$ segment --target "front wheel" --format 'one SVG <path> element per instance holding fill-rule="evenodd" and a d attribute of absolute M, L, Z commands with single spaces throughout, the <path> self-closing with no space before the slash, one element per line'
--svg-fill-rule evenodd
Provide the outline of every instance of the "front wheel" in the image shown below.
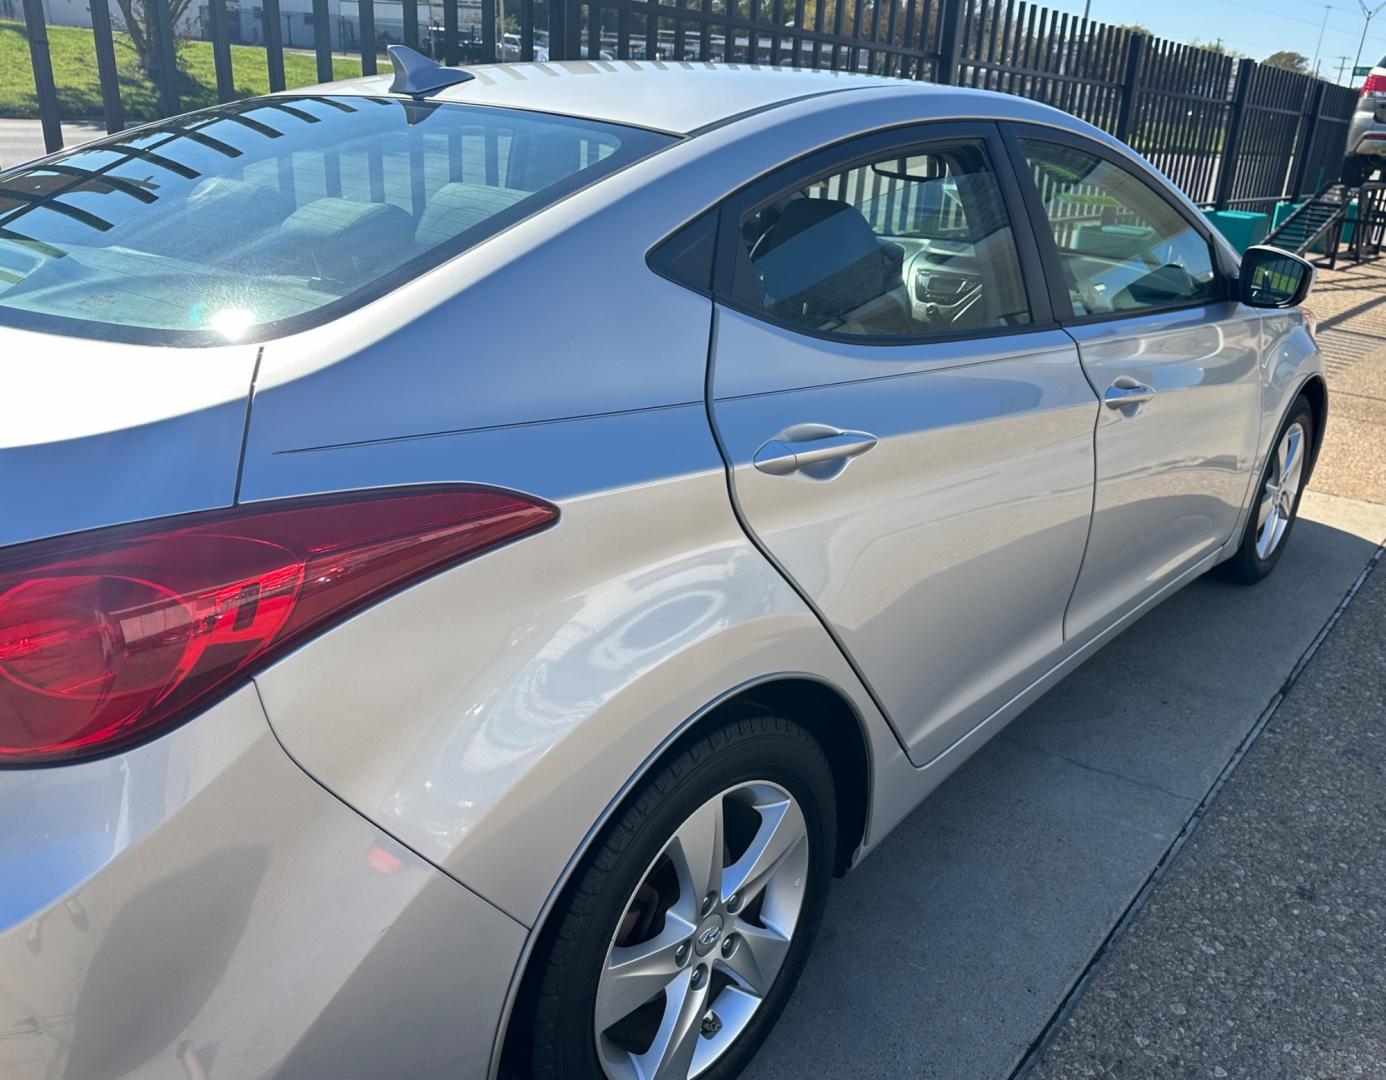
<path fill-rule="evenodd" d="M 1313 412 L 1307 400 L 1301 396 L 1294 403 L 1263 469 L 1251 514 L 1238 552 L 1222 566 L 1225 576 L 1240 583 L 1253 584 L 1265 578 L 1275 567 L 1283 551 L 1296 518 L 1304 483 L 1307 478 L 1307 457 L 1313 445 Z"/>
<path fill-rule="evenodd" d="M 560 1080 L 722 1080 L 738 1074 L 767 1035 L 797 981 L 822 913 L 833 862 L 835 807 L 831 768 L 817 742 L 802 728 L 778 716 L 749 716 L 712 731 L 664 764 L 617 815 L 569 886 L 543 939 L 516 1016 L 516 1070 L 519 1076 Z"/>

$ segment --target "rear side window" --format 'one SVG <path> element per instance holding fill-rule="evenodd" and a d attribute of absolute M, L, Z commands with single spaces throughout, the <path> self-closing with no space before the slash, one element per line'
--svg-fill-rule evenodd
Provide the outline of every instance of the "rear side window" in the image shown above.
<path fill-rule="evenodd" d="M 1210 243 L 1160 194 L 1138 177 L 1101 157 L 1070 146 L 1026 138 L 1021 140 L 1058 252 L 1059 262 L 1075 316 L 1103 315 L 1209 303 L 1221 298 Z"/>
<path fill-rule="evenodd" d="M 477 106 L 344 96 L 263 98 L 222 106 L 93 143 L 48 162 L 0 174 L 0 323 L 101 338 L 188 344 L 248 340 L 296 330 L 373 298 L 515 222 L 672 141 L 670 136 L 591 121 Z"/>
<path fill-rule="evenodd" d="M 1030 317 L 1017 251 L 1002 196 L 982 143 L 936 144 L 887 156 L 819 179 L 777 197 L 745 217 L 740 228 L 746 256 L 743 265 L 754 286 L 742 292 L 778 320 L 809 330 L 851 337 L 910 338 L 982 332 L 1029 323 Z"/>

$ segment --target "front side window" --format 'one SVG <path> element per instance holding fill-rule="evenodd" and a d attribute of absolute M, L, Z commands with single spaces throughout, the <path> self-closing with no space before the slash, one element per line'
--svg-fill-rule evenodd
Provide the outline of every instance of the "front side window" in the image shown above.
<path fill-rule="evenodd" d="M 1209 242 L 1161 195 L 1135 175 L 1101 157 L 1067 145 L 1023 138 L 1021 142 L 1057 248 L 1062 275 L 1076 316 L 1132 312 L 1213 302 L 1221 295 Z"/>
<path fill-rule="evenodd" d="M 1015 242 L 994 172 L 981 143 L 965 142 L 902 156 L 900 152 L 824 177 L 775 198 L 743 218 L 741 232 L 758 301 L 769 315 L 805 329 L 857 337 L 913 337 L 953 333 L 976 333 L 1029 323 L 1030 317 Z"/>
<path fill-rule="evenodd" d="M 671 137 L 633 128 L 513 110 L 378 97 L 266 97 L 226 105 L 92 143 L 47 162 L 0 173 L 0 324 L 125 340 L 192 344 L 255 339 L 323 320 L 386 291 L 586 184 L 673 141 Z"/>

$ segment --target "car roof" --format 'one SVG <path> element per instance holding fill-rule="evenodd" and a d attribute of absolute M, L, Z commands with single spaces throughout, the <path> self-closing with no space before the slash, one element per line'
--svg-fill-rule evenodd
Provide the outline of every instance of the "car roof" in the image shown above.
<path fill-rule="evenodd" d="M 575 60 L 569 61 L 482 65 L 466 68 L 475 78 L 429 95 L 432 100 L 520 108 L 638 126 L 683 135 L 744 115 L 808 97 L 849 90 L 883 86 L 928 88 L 926 83 L 846 72 L 704 62 Z M 289 93 L 325 93 L 372 96 L 387 94 L 391 76 L 381 75 L 343 81 Z"/>

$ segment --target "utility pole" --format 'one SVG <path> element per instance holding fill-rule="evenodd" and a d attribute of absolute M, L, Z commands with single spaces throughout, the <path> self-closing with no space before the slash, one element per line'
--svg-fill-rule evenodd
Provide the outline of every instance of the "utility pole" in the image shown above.
<path fill-rule="evenodd" d="M 1340 55 L 1338 58 L 1340 62 L 1335 82 L 1341 85 L 1342 84 L 1343 74 L 1349 58 L 1344 55 Z"/>
<path fill-rule="evenodd" d="M 1324 15 L 1315 51 L 1313 65 L 1313 74 L 1317 77 L 1319 72 L 1321 48 L 1327 21 L 1332 6 L 1326 2 L 1324 5 Z"/>
<path fill-rule="evenodd" d="M 1371 20 L 1386 7 L 1386 0 L 1379 3 L 1373 8 L 1369 8 L 1364 0 L 1357 0 L 1364 18 L 1364 26 L 1358 49 L 1356 58 L 1353 65 L 1354 71 L 1353 77 L 1355 78 L 1355 70 L 1360 64 L 1361 57 Z"/>

